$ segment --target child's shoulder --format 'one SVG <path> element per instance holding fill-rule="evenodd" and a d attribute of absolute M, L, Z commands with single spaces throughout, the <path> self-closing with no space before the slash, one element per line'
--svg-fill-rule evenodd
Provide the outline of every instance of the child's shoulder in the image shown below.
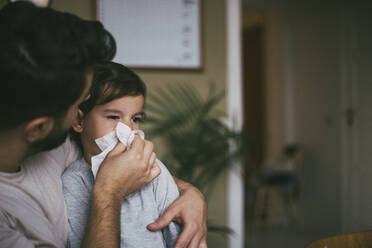
<path fill-rule="evenodd" d="M 167 168 L 164 164 L 163 162 L 162 162 L 158 159 L 156 159 L 156 163 L 161 169 L 163 174 L 163 169 L 164 171 L 164 172 L 169 173 L 169 172 Z"/>
<path fill-rule="evenodd" d="M 77 160 L 73 162 L 69 165 L 67 167 L 64 171 L 62 177 L 64 177 L 72 175 L 78 175 L 84 173 L 84 174 L 90 171 L 90 166 L 82 157 Z"/>
<path fill-rule="evenodd" d="M 167 168 L 161 161 L 157 159 L 156 162 L 156 163 L 159 167 L 161 170 L 161 172 L 159 176 L 152 181 L 152 183 L 157 189 L 157 186 L 162 185 L 167 185 L 168 187 L 171 186 L 176 185 L 173 177 Z"/>
<path fill-rule="evenodd" d="M 163 163 L 158 159 L 156 159 L 156 163 L 159 167 L 161 169 L 161 173 L 158 178 L 165 178 L 172 177 L 172 176 L 169 171 L 165 164 Z"/>

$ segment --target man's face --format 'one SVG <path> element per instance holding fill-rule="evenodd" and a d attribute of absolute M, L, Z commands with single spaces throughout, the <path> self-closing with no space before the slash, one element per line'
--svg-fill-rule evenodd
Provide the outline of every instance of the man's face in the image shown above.
<path fill-rule="evenodd" d="M 92 73 L 87 73 L 86 78 L 86 82 L 85 87 L 82 94 L 76 102 L 68 109 L 67 113 L 64 117 L 56 119 L 53 128 L 48 136 L 42 140 L 36 142 L 32 144 L 32 150 L 37 152 L 50 150 L 55 148 L 62 144 L 65 140 L 67 136 L 69 130 L 73 122 L 77 116 L 78 111 L 78 107 L 85 99 L 89 97 L 89 92 L 91 85 L 92 77 Z"/>

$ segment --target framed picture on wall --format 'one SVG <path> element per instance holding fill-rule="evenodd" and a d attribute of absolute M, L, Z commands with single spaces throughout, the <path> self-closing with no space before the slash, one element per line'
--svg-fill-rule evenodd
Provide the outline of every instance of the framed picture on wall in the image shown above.
<path fill-rule="evenodd" d="M 97 0 L 97 17 L 113 35 L 117 42 L 117 53 L 114 61 L 133 68 L 149 68 L 154 69 L 158 68 L 169 69 L 185 69 L 198 70 L 202 68 L 201 33 L 201 0 Z"/>

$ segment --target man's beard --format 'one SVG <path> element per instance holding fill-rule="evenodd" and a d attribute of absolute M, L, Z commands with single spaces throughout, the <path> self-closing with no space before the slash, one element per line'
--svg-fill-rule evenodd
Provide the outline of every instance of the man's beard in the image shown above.
<path fill-rule="evenodd" d="M 51 131 L 49 135 L 45 138 L 31 144 L 31 148 L 33 152 L 33 153 L 38 152 L 47 151 L 55 148 L 62 144 L 63 144 L 66 139 L 68 134 L 68 130 L 63 130 L 58 122 L 56 122 L 56 124 Z"/>

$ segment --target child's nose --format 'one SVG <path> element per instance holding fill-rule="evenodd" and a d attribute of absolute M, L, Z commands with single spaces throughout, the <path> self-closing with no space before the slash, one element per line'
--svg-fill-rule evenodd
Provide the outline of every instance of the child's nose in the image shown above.
<path fill-rule="evenodd" d="M 126 120 L 122 121 L 122 123 L 128 126 L 128 128 L 129 126 L 132 131 L 134 127 L 133 128 L 133 123 L 129 120 Z"/>

